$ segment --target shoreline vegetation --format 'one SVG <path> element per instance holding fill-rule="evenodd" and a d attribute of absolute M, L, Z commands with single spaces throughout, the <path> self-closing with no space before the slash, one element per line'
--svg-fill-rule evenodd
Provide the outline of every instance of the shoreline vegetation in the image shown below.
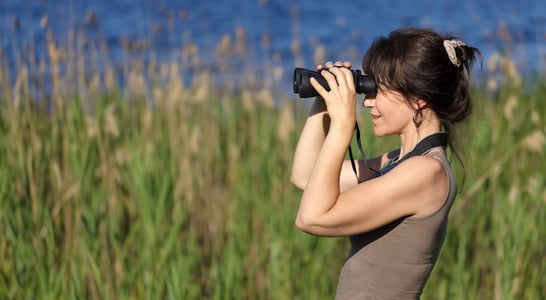
<path fill-rule="evenodd" d="M 348 251 L 348 240 L 315 238 L 297 231 L 293 224 L 300 192 L 288 182 L 293 150 L 306 115 L 306 103 L 271 88 L 284 72 L 274 67 L 275 55 L 265 64 L 264 74 L 250 74 L 225 86 L 216 85 L 212 73 L 201 65 L 198 48 L 189 44 L 181 51 L 180 60 L 169 62 L 131 60 L 118 67 L 109 62 L 104 45 L 92 45 L 74 32 L 63 46 L 49 33 L 47 56 L 38 60 L 22 57 L 11 63 L 0 53 L 0 229 L 0 298 L 10 299 L 329 299 L 335 292 L 338 272 Z M 446 241 L 422 299 L 537 299 L 546 293 L 546 194 L 544 153 L 546 141 L 545 75 L 522 79 L 509 56 L 495 55 L 484 59 L 484 83 L 473 88 L 474 113 L 461 129 L 462 157 L 465 163 L 464 182 L 452 209 Z M 222 39 L 215 50 L 218 74 L 230 75 L 245 56 L 245 32 L 240 29 Z M 373 155 L 391 149 L 394 139 L 374 139 L 364 110 L 359 114 L 365 152 Z M 318 47 L 313 61 L 323 61 L 324 50 Z M 297 42 L 292 49 L 296 62 L 299 56 Z M 183 76 L 188 69 L 195 74 L 191 80 Z M 459 179 L 464 171 L 458 168 Z"/>

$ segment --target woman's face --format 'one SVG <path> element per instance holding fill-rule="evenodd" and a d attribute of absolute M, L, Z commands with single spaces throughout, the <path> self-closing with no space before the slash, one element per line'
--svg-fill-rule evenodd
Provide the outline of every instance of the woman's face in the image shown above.
<path fill-rule="evenodd" d="M 376 95 L 366 96 L 363 102 L 363 106 L 370 109 L 370 113 L 372 118 L 372 122 L 374 126 L 374 133 L 376 136 L 399 135 L 412 126 L 412 116 L 413 110 L 400 93 L 395 91 L 385 89 L 380 87 Z"/>

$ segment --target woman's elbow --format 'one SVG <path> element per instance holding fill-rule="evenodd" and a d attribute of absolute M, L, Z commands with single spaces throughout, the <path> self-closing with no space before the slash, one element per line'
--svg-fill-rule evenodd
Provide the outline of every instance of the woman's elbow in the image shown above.
<path fill-rule="evenodd" d="M 299 230 L 307 233 L 311 233 L 309 231 L 309 223 L 300 215 L 299 214 L 296 218 L 295 223 L 295 227 Z"/>
<path fill-rule="evenodd" d="M 319 235 L 321 234 L 319 230 L 318 230 L 320 227 L 311 216 L 306 216 L 302 214 L 298 214 L 295 221 L 295 227 L 299 230 L 306 233 L 313 235 Z"/>
<path fill-rule="evenodd" d="M 291 183 L 298 188 L 302 190 L 304 189 L 306 184 L 306 180 L 298 177 L 293 174 L 292 174 L 290 178 Z"/>

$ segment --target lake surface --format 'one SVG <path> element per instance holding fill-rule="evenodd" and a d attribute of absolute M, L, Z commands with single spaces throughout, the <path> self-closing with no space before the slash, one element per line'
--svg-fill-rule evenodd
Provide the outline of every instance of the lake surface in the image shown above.
<path fill-rule="evenodd" d="M 51 31 L 59 45 L 70 41 L 70 32 L 76 31 L 92 43 L 99 40 L 107 45 L 109 60 L 118 65 L 135 55 L 147 59 L 152 53 L 162 61 L 179 60 L 182 50 L 189 44 L 196 44 L 203 64 L 213 70 L 217 67 L 218 47 L 223 37 L 230 35 L 232 43 L 237 42 L 236 31 L 244 32 L 244 48 L 250 55 L 243 57 L 239 63 L 261 68 L 267 62 L 278 67 L 288 79 L 293 66 L 314 67 L 317 48 L 323 49 L 322 57 L 326 60 L 349 60 L 358 67 L 362 55 L 375 37 L 386 34 L 399 27 L 411 26 L 432 27 L 444 33 L 453 33 L 482 51 L 485 66 L 492 54 L 501 50 L 517 62 L 518 69 L 522 74 L 535 73 L 544 74 L 546 69 L 546 1 L 542 0 L 445 0 L 414 0 L 338 1 L 312 0 L 228 0 L 224 1 L 172 0 L 98 0 L 91 1 L 75 0 L 55 1 L 51 0 L 0 0 L 0 54 L 9 61 L 13 72 L 17 72 L 16 62 L 38 60 L 47 55 L 47 31 Z M 129 55 L 127 48 L 135 50 Z"/>

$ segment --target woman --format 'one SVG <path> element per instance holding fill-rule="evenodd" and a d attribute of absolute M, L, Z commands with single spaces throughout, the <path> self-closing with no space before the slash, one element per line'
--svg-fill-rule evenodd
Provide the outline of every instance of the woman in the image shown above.
<path fill-rule="evenodd" d="M 336 299 L 415 299 L 419 297 L 438 256 L 444 240 L 449 210 L 455 198 L 457 187 L 455 178 L 446 155 L 446 147 L 457 156 L 454 147 L 455 124 L 465 119 L 470 113 L 469 77 L 471 68 L 480 51 L 451 36 L 442 36 L 433 30 L 423 29 L 405 29 L 392 32 L 389 36 L 376 39 L 363 58 L 363 71 L 376 81 L 377 95 L 365 95 L 363 106 L 370 109 L 374 135 L 379 136 L 396 135 L 400 136 L 400 148 L 375 158 L 358 161 L 355 173 L 351 166 L 351 161 L 343 161 L 353 135 L 356 119 L 356 95 L 350 63 L 330 63 L 316 68 L 328 82 L 329 92 L 313 78 L 311 83 L 320 96 L 315 101 L 300 137 L 295 153 L 291 180 L 303 193 L 296 221 L 297 228 L 311 234 L 321 236 L 350 236 L 351 250 L 339 277 Z"/>

